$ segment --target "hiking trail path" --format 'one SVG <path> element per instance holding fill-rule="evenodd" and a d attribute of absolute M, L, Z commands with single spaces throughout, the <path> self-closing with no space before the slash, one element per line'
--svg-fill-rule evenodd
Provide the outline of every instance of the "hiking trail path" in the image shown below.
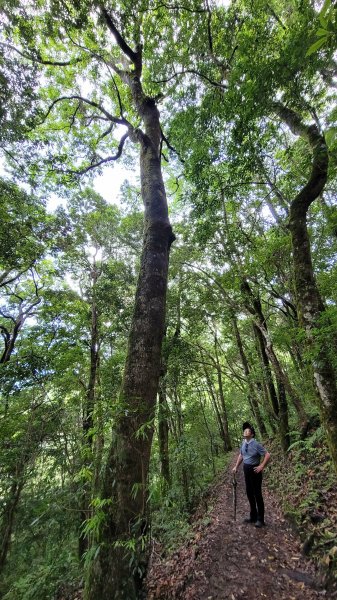
<path fill-rule="evenodd" d="M 268 488 L 268 477 L 264 477 L 263 490 L 267 526 L 257 530 L 254 525 L 243 523 L 243 519 L 249 515 L 249 507 L 245 492 L 245 487 L 242 466 L 237 473 L 237 506 L 236 521 L 234 521 L 233 503 L 232 470 L 238 456 L 233 454 L 233 459 L 211 490 L 210 494 L 206 499 L 204 508 L 196 513 L 193 522 L 193 533 L 177 551 L 167 558 L 162 558 L 154 543 L 147 583 L 147 600 L 256 600 L 261 599 L 276 600 L 310 600 L 328 598 L 337 598 L 337 592 L 328 592 L 322 588 L 315 564 L 300 552 L 303 544 L 284 517 L 276 497 Z"/>

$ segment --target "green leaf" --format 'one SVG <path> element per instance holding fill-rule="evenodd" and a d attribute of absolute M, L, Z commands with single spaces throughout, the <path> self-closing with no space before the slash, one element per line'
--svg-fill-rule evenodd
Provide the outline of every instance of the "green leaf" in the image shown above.
<path fill-rule="evenodd" d="M 310 46 L 306 54 L 307 57 L 311 55 L 318 50 L 326 43 L 327 37 L 322 37 Z"/>
<path fill-rule="evenodd" d="M 319 37 L 323 36 L 327 37 L 329 32 L 325 29 L 323 28 L 319 28 L 316 32 L 316 36 Z"/>
<path fill-rule="evenodd" d="M 331 146 L 337 138 L 337 127 L 330 127 L 325 133 L 325 138 L 328 145 L 329 146 Z"/>
<path fill-rule="evenodd" d="M 328 26 L 328 22 L 326 18 L 321 14 L 319 14 L 319 21 L 322 27 L 326 29 Z"/>

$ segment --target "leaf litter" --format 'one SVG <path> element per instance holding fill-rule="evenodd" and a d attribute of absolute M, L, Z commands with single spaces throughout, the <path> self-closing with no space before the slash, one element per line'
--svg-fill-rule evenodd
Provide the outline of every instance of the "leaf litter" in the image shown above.
<path fill-rule="evenodd" d="M 246 496 L 242 469 L 238 475 L 237 500 L 237 517 L 235 522 L 233 517 L 232 482 L 232 468 L 235 462 L 234 457 L 232 464 L 226 472 L 222 473 L 211 489 L 207 500 L 208 512 L 203 501 L 203 510 L 197 511 L 193 524 L 193 535 L 169 557 L 161 555 L 160 543 L 155 545 L 146 582 L 146 600 L 240 600 L 248 597 L 252 600 L 262 599 L 295 600 L 310 600 L 326 598 L 337 598 L 336 592 L 327 592 L 323 585 L 322 577 L 315 563 L 301 553 L 301 540 L 293 531 L 283 515 L 276 497 L 268 488 L 267 482 L 264 483 L 264 496 L 266 512 L 266 527 L 257 530 L 253 525 L 243 523 L 243 519 L 248 516 L 248 502 Z"/>

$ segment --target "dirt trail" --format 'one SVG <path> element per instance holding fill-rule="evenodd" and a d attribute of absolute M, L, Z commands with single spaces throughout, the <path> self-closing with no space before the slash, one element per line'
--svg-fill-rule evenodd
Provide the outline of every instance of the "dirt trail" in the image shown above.
<path fill-rule="evenodd" d="M 200 518 L 195 523 L 193 536 L 171 558 L 163 560 L 154 552 L 151 568 L 148 577 L 147 600 L 248 600 L 266 599 L 273 600 L 308 600 L 334 597 L 320 587 L 318 577 L 313 564 L 301 554 L 301 543 L 284 519 L 276 499 L 268 489 L 267 480 L 264 484 L 264 496 L 266 511 L 266 527 L 257 530 L 254 525 L 242 523 L 243 519 L 248 516 L 248 502 L 246 498 L 242 468 L 238 474 L 237 499 L 237 521 L 233 521 L 232 478 L 232 467 L 235 462 L 234 458 L 232 464 L 213 489 L 212 494 L 208 501 L 213 508 L 207 518 Z"/>

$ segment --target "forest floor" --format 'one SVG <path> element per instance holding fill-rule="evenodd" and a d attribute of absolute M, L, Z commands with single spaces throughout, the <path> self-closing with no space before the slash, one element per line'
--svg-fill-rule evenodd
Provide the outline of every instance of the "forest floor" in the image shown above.
<path fill-rule="evenodd" d="M 147 600 L 233 600 L 248 599 L 309 600 L 323 598 L 337 598 L 337 590 L 326 591 L 321 583 L 319 574 L 313 562 L 301 554 L 302 543 L 285 519 L 276 497 L 268 488 L 268 476 L 263 485 L 266 513 L 266 527 L 258 529 L 253 525 L 243 523 L 243 519 L 249 515 L 242 468 L 237 475 L 237 514 L 234 522 L 233 506 L 232 469 L 235 459 L 233 455 L 233 461 L 212 487 L 203 504 L 194 516 L 192 534 L 181 547 L 168 557 L 162 558 L 159 547 L 154 543 L 149 573 L 147 579 Z"/>

